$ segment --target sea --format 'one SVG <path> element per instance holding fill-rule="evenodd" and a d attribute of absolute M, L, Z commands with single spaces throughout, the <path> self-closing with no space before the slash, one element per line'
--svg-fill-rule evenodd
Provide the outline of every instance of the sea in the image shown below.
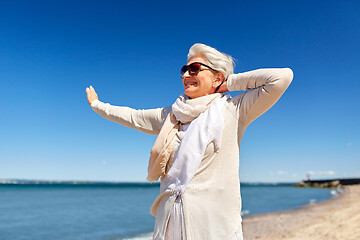
<path fill-rule="evenodd" d="M 150 208 L 159 192 L 159 184 L 138 183 L 96 184 L 0 184 L 0 240 L 150 240 L 156 218 L 150 215 Z M 265 184 L 260 183 L 256 184 L 241 184 L 242 210 L 241 215 L 245 218 L 250 215 L 271 212 L 296 209 L 304 205 L 326 200 L 337 194 L 337 191 L 329 189 L 307 188 L 296 188 L 291 184 Z"/>

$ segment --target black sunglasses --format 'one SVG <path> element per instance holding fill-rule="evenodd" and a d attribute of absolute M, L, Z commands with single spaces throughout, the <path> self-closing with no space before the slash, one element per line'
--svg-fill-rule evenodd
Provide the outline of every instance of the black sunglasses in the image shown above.
<path fill-rule="evenodd" d="M 207 65 L 200 62 L 194 62 L 189 65 L 185 65 L 181 68 L 180 75 L 182 79 L 184 75 L 188 70 L 189 74 L 190 75 L 197 75 L 200 71 L 207 70 L 211 70 L 216 71 L 216 70 Z M 201 69 L 201 66 L 205 66 L 206 67 L 210 69 Z"/>

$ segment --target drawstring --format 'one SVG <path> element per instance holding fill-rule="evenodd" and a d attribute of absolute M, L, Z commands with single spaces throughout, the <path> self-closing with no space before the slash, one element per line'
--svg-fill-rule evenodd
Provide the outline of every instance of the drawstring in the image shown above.
<path fill-rule="evenodd" d="M 170 218 L 171 227 L 170 234 L 170 239 L 165 239 L 168 240 L 186 240 L 185 226 L 184 221 L 183 206 L 182 195 L 180 192 L 176 192 L 176 195 L 174 203 L 172 212 Z"/>

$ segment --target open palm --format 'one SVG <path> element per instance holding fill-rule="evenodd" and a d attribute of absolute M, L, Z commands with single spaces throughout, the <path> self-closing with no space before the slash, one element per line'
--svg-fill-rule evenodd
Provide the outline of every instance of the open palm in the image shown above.
<path fill-rule="evenodd" d="M 98 100 L 98 96 L 96 92 L 95 93 L 95 89 L 92 86 L 88 87 L 87 86 L 86 90 L 88 102 L 91 106 L 91 104 L 94 100 Z"/>

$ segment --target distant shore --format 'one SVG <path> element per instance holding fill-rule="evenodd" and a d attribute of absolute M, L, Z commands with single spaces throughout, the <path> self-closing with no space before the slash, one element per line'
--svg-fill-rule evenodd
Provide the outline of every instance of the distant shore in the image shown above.
<path fill-rule="evenodd" d="M 345 192 L 342 194 L 324 202 L 313 204 L 308 204 L 297 210 L 293 210 L 255 215 L 243 218 L 243 224 L 244 240 L 301 240 L 356 240 L 360 239 L 360 185 L 351 185 L 344 188 Z"/>

